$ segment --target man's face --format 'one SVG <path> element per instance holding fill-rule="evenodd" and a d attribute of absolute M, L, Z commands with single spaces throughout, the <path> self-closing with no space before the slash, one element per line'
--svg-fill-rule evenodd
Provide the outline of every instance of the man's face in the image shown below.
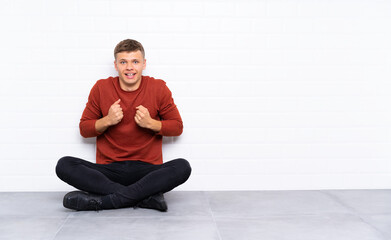
<path fill-rule="evenodd" d="M 138 50 L 133 52 L 120 52 L 116 54 L 116 59 L 114 62 L 115 68 L 118 72 L 120 83 L 121 88 L 126 91 L 132 91 L 137 90 L 141 82 L 142 72 L 146 67 L 146 61 L 143 57 L 142 52 Z"/>

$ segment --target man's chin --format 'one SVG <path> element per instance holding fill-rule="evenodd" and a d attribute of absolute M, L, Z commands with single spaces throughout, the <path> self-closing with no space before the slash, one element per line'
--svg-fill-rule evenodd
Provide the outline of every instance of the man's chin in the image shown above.
<path fill-rule="evenodd" d="M 141 79 L 142 78 L 138 79 L 126 79 L 120 78 L 121 86 L 125 88 L 135 88 L 137 85 L 137 89 Z"/>
<path fill-rule="evenodd" d="M 120 80 L 124 83 L 129 84 L 133 84 L 137 82 L 137 78 L 129 78 L 125 76 L 121 76 L 123 77 L 120 77 Z"/>

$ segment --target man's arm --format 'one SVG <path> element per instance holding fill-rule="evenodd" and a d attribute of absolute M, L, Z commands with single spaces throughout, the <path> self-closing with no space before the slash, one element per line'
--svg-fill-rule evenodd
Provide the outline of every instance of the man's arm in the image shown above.
<path fill-rule="evenodd" d="M 165 136 L 178 136 L 182 134 L 183 130 L 183 122 L 177 107 L 173 100 L 171 92 L 166 85 L 164 81 L 164 84 L 159 87 L 159 104 L 158 102 L 159 110 L 159 114 L 161 126 L 160 130 L 157 134 Z"/>
<path fill-rule="evenodd" d="M 136 113 L 134 118 L 136 123 L 141 127 L 150 129 L 151 130 L 155 132 L 160 132 L 162 125 L 161 121 L 156 120 L 150 117 L 150 113 L 149 113 L 148 109 L 141 105 L 137 107 L 136 108 Z"/>
<path fill-rule="evenodd" d="M 120 99 L 113 103 L 113 104 L 109 109 L 107 116 L 103 116 L 100 106 L 100 92 L 98 84 L 99 80 L 93 87 L 90 92 L 87 103 L 80 120 L 79 127 L 81 135 L 86 138 L 99 136 L 101 134 L 109 127 L 119 123 L 122 119 L 123 116 L 122 109 L 119 104 L 120 103 Z"/>
<path fill-rule="evenodd" d="M 159 98 L 159 114 L 160 120 L 152 119 L 148 109 L 141 105 L 136 108 L 136 113 L 134 117 L 135 122 L 141 127 L 149 129 L 155 132 L 160 135 L 167 136 L 178 136 L 182 134 L 183 128 L 183 123 L 181 117 L 172 97 L 171 92 L 165 84 L 158 88 L 160 89 Z"/>
<path fill-rule="evenodd" d="M 182 134 L 183 130 L 183 123 L 180 115 L 178 110 L 176 106 L 162 116 L 160 121 L 152 118 L 150 116 L 148 109 L 141 105 L 136 108 L 136 113 L 134 118 L 136 123 L 141 127 L 150 129 L 154 131 L 158 134 L 165 136 L 178 136 Z"/>
<path fill-rule="evenodd" d="M 169 112 L 161 116 L 162 118 L 161 122 L 162 126 L 161 130 L 158 134 L 165 136 L 178 136 L 182 134 L 183 130 L 183 122 L 179 113 L 178 109 L 176 107 Z"/>
<path fill-rule="evenodd" d="M 121 107 L 120 106 L 120 99 L 119 99 L 113 104 L 112 104 L 109 110 L 108 115 L 104 117 L 97 120 L 96 119 L 95 126 L 95 130 L 100 133 L 102 133 L 105 131 L 111 126 L 118 124 L 123 118 L 123 112 Z"/>

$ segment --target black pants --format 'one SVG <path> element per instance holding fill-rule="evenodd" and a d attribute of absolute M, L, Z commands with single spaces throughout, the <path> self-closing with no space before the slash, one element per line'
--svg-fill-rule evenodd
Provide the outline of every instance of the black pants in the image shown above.
<path fill-rule="evenodd" d="M 109 196 L 113 204 L 114 208 L 128 207 L 133 206 L 142 200 L 157 193 L 164 193 L 169 191 L 183 183 L 188 179 L 191 173 L 191 168 L 189 163 L 184 159 L 176 159 L 165 163 L 161 165 L 155 165 L 139 161 L 130 161 L 116 162 L 109 164 L 96 164 L 77 158 L 68 156 L 60 159 L 57 164 L 56 169 L 56 173 L 59 178 L 65 182 L 83 191 Z"/>

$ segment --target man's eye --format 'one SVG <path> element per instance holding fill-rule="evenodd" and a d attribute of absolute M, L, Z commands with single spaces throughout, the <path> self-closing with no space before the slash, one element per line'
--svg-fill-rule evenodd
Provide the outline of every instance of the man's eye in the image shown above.
<path fill-rule="evenodd" d="M 134 63 L 140 63 L 138 61 L 134 61 Z"/>
<path fill-rule="evenodd" d="M 125 64 L 125 62 L 123 61 L 119 62 L 122 64 Z"/>

